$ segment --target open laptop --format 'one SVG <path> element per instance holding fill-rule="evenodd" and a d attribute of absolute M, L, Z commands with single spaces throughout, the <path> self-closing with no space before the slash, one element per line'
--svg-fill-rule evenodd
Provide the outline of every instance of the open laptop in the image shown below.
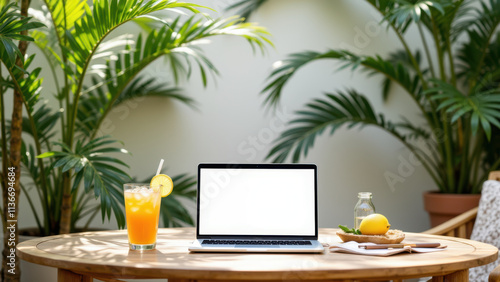
<path fill-rule="evenodd" d="M 197 238 L 189 250 L 195 252 L 304 252 L 315 253 L 323 252 L 324 247 L 318 242 L 317 180 L 317 167 L 313 164 L 199 164 L 198 171 L 197 220 L 196 234 Z"/>

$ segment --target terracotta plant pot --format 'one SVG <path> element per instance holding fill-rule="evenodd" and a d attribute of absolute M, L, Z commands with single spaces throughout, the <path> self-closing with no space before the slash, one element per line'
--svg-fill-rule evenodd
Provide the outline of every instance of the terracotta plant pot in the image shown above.
<path fill-rule="evenodd" d="M 478 206 L 480 198 L 480 194 L 447 194 L 432 191 L 423 193 L 425 210 L 429 213 L 431 222 L 431 227 L 434 227 L 448 220 L 473 208 Z"/>

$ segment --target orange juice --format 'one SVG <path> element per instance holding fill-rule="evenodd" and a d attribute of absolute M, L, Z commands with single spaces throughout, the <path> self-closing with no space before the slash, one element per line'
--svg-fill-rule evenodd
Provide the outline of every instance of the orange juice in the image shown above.
<path fill-rule="evenodd" d="M 146 189 L 149 185 L 136 184 L 132 187 L 133 184 L 125 184 L 125 190 L 124 195 L 125 199 L 126 215 L 127 228 L 130 248 L 134 250 L 143 250 L 154 249 L 156 244 L 156 237 L 158 228 L 159 216 L 159 212 L 161 203 L 161 199 L 159 189 Z M 128 187 L 134 189 L 127 189 L 127 185 L 132 185 Z"/>

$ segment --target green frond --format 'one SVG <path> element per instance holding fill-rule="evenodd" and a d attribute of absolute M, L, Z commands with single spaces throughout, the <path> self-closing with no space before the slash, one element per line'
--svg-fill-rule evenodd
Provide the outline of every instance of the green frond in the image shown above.
<path fill-rule="evenodd" d="M 343 126 L 350 128 L 357 126 L 362 126 L 372 125 L 380 127 L 396 137 L 403 142 L 405 142 L 406 137 L 400 134 L 393 123 L 386 121 L 382 114 L 376 114 L 373 108 L 367 99 L 353 90 L 351 90 L 346 93 L 339 92 L 335 95 L 328 93 L 324 99 L 316 99 L 307 105 L 305 110 L 297 111 L 298 117 L 293 120 L 289 123 L 290 128 L 284 131 L 278 139 L 276 144 L 268 154 L 267 158 L 273 158 L 273 162 L 284 162 L 290 154 L 292 162 L 297 162 L 303 156 L 307 156 L 308 150 L 313 147 L 316 137 L 322 134 L 325 130 L 329 129 L 330 135 L 334 134 L 337 129 Z"/>
<path fill-rule="evenodd" d="M 500 89 L 496 89 L 480 92 L 475 92 L 468 96 L 464 96 L 460 91 L 450 84 L 439 80 L 433 80 L 436 86 L 425 92 L 433 100 L 439 101 L 439 105 L 438 110 L 443 109 L 451 116 L 451 122 L 455 123 L 458 119 L 463 118 L 468 121 L 473 135 L 477 134 L 481 127 L 489 141 L 491 137 L 491 130 L 492 126 L 500 128 Z"/>
<path fill-rule="evenodd" d="M 33 179 L 38 179 L 40 175 L 40 171 L 38 168 L 37 160 L 34 146 L 30 144 L 26 144 L 23 140 L 21 150 L 21 163 L 23 167 L 29 174 L 32 178 Z"/>
<path fill-rule="evenodd" d="M 408 71 L 409 75 L 412 74 L 414 75 L 414 85 L 410 88 L 415 89 L 418 87 L 419 79 L 416 73 L 415 67 L 410 58 L 408 54 L 405 50 L 398 50 L 394 52 L 391 52 L 385 60 L 389 62 L 394 66 L 401 65 Z M 390 77 L 385 77 L 382 83 L 382 96 L 384 101 L 388 100 L 391 88 L 393 81 Z M 421 56 L 420 51 L 416 50 L 414 57 L 419 66 L 421 62 Z M 427 70 L 423 70 L 423 74 L 427 72 Z M 420 90 L 414 92 L 420 93 Z"/>
<path fill-rule="evenodd" d="M 366 2 L 370 3 L 373 7 L 379 11 L 383 16 L 386 16 L 391 13 L 396 4 L 396 1 L 390 0 L 366 0 Z"/>
<path fill-rule="evenodd" d="M 83 180 L 83 187 L 87 193 L 93 190 L 95 198 L 100 198 L 101 202 L 101 212 L 104 221 L 106 216 L 110 218 L 111 214 L 115 215 L 119 228 L 123 228 L 125 224 L 123 209 L 124 200 L 122 192 L 123 184 L 130 180 L 129 176 L 120 166 L 128 168 L 125 163 L 116 158 L 104 155 L 110 153 L 123 153 L 127 151 L 114 146 L 108 146 L 117 142 L 108 136 L 104 136 L 92 140 L 85 144 L 81 142 L 78 143 L 74 151 L 67 150 L 71 148 L 63 147 L 64 151 L 54 151 L 50 153 L 58 159 L 54 163 L 53 168 L 61 168 L 63 172 L 73 170 L 75 176 L 71 190 L 76 192 Z"/>
<path fill-rule="evenodd" d="M 419 139 L 430 140 L 428 139 L 432 137 L 432 134 L 425 129 L 421 127 L 419 127 L 412 123 L 405 117 L 402 117 L 403 121 L 395 124 L 395 127 L 401 131 L 401 132 L 406 131 L 409 133 L 405 135 L 405 139 Z"/>
<path fill-rule="evenodd" d="M 181 174 L 172 177 L 174 185 L 174 189 L 168 197 L 162 198 L 161 219 L 164 227 L 170 227 L 193 226 L 194 222 L 187 209 L 180 199 L 186 199 L 195 205 L 193 200 L 196 196 L 196 177 L 185 174 Z"/>
<path fill-rule="evenodd" d="M 416 23 L 419 23 L 424 15 L 427 15 L 427 17 L 431 17 L 431 10 L 432 8 L 438 11 L 442 14 L 444 14 L 444 8 L 440 2 L 442 1 L 423 0 L 413 1 L 400 0 L 396 0 L 397 5 L 385 16 L 385 20 L 390 22 L 395 23 L 396 26 L 401 27 L 406 26 L 409 21 L 412 21 Z"/>
<path fill-rule="evenodd" d="M 496 33 L 498 39 L 498 28 L 500 25 L 500 0 L 489 0 L 488 4 L 481 2 L 480 8 L 473 8 L 474 14 L 473 19 L 467 22 L 468 26 L 466 31 L 469 39 L 461 45 L 458 56 L 460 64 L 459 73 L 460 77 L 465 77 L 473 88 L 480 79 L 484 67 L 488 67 L 485 63 L 486 58 L 489 56 L 490 52 L 497 53 L 499 52 L 495 49 L 490 49 L 490 47 L 497 47 L 494 41 L 496 40 L 495 35 Z"/>
<path fill-rule="evenodd" d="M 30 34 L 33 38 L 35 44 L 45 57 L 49 63 L 52 68 L 54 69 L 59 66 L 60 60 L 58 59 L 59 55 L 57 55 L 56 49 L 58 44 L 57 37 L 55 33 L 53 28 L 49 28 L 47 29 L 33 30 Z"/>
<path fill-rule="evenodd" d="M 46 144 L 50 144 L 50 139 L 55 136 L 54 127 L 58 121 L 61 115 L 61 112 L 54 112 L 45 104 L 43 104 L 32 112 L 32 119 L 37 121 L 34 124 L 36 128 L 34 129 L 37 131 L 36 135 L 38 139 L 42 142 Z M 23 131 L 32 136 L 33 137 L 35 136 L 29 117 L 23 117 Z"/>
<path fill-rule="evenodd" d="M 270 81 L 261 92 L 261 94 L 267 94 L 264 103 L 271 107 L 274 107 L 278 104 L 283 88 L 290 78 L 303 66 L 314 61 L 326 58 L 347 58 L 354 55 L 345 51 L 339 51 L 331 50 L 325 53 L 321 53 L 313 51 L 306 51 L 289 55 L 287 59 L 280 61 L 274 63 L 275 68 L 268 77 L 268 81 Z M 358 61 L 355 56 L 351 61 L 353 65 Z"/>
<path fill-rule="evenodd" d="M 267 96 L 264 102 L 270 106 L 276 106 L 282 93 L 283 88 L 290 78 L 303 66 L 311 62 L 322 59 L 334 59 L 340 61 L 343 65 L 338 69 L 350 68 L 354 70 L 361 66 L 364 71 L 368 71 L 371 74 L 380 74 L 403 87 L 413 98 L 419 105 L 424 102 L 422 99 L 421 87 L 419 79 L 416 75 L 412 77 L 408 69 L 401 63 L 393 64 L 391 61 L 385 60 L 379 57 L 359 56 L 345 50 L 330 50 L 324 53 L 309 51 L 291 54 L 286 60 L 275 63 L 277 66 L 271 73 L 268 78 L 270 81 L 260 93 L 264 95 L 267 91 Z"/>
<path fill-rule="evenodd" d="M 22 17 L 18 10 L 17 6 L 13 3 L 9 3 L 0 9 L 0 60 L 5 64 L 8 69 L 13 68 L 17 57 L 18 57 L 24 60 L 17 46 L 14 42 L 14 40 L 34 41 L 32 37 L 20 34 L 21 32 L 42 27 L 44 24 L 34 21 L 32 21 L 30 17 Z"/>
<path fill-rule="evenodd" d="M 434 13 L 433 18 L 442 38 L 450 38 L 450 42 L 442 42 L 442 44 L 445 44 L 444 49 L 447 43 L 457 42 L 456 41 L 470 25 L 469 21 L 471 14 L 471 9 L 470 5 L 475 1 L 473 0 L 464 0 L 454 1 L 446 0 L 444 7 L 444 14 L 440 13 Z M 432 22 L 426 22 L 426 25 L 430 32 L 432 29 Z"/>
<path fill-rule="evenodd" d="M 227 11 L 236 10 L 236 14 L 240 15 L 243 18 L 247 21 L 253 13 L 257 11 L 261 5 L 268 1 L 266 0 L 242 0 L 240 1 L 235 3 L 226 8 Z"/>
<path fill-rule="evenodd" d="M 122 93 L 115 102 L 115 106 L 125 101 L 136 98 L 143 97 L 154 97 L 152 96 L 168 98 L 172 99 L 177 100 L 189 106 L 194 106 L 195 101 L 191 98 L 182 94 L 180 88 L 176 87 L 172 87 L 164 81 L 161 83 L 159 83 L 157 78 L 152 78 L 146 79 L 142 77 L 137 77 L 139 78 L 134 79 Z"/>
<path fill-rule="evenodd" d="M 115 107 L 121 103 L 131 99 L 156 96 L 178 100 L 190 106 L 194 106 L 194 100 L 182 94 L 180 88 L 168 86 L 168 83 L 159 83 L 157 78 L 146 78 L 139 76 L 129 83 L 125 89 L 119 93 L 117 99 L 113 101 L 114 92 L 110 92 L 106 85 L 100 86 L 97 78 L 92 76 L 92 83 L 96 85 L 85 89 L 79 105 L 77 116 L 77 126 L 78 130 L 82 135 L 82 137 L 90 137 L 98 131 L 100 126 L 100 122 L 111 107 Z"/>
<path fill-rule="evenodd" d="M 85 8 L 86 0 L 67 0 L 63 1 L 57 0 L 45 0 L 46 6 L 52 20 L 52 25 L 56 28 L 49 29 L 53 32 L 55 32 L 59 42 L 63 45 L 63 39 L 66 35 L 66 31 L 70 31 L 73 30 L 75 23 L 82 17 L 85 12 Z"/>
<path fill-rule="evenodd" d="M 217 75 L 218 71 L 212 63 L 199 49 L 197 43 L 207 37 L 221 35 L 230 35 L 242 37 L 264 49 L 265 40 L 267 33 L 264 29 L 251 24 L 241 23 L 241 19 L 236 17 L 213 20 L 197 20 L 193 16 L 181 24 L 179 17 L 170 25 L 151 31 L 144 39 L 141 34 L 134 41 L 129 38 L 106 43 L 110 46 L 101 45 L 99 49 L 100 54 L 104 54 L 121 43 L 125 44 L 124 50 L 120 52 L 109 52 L 109 57 L 113 57 L 113 60 L 108 60 L 105 65 L 95 66 L 103 80 L 93 79 L 93 86 L 84 90 L 80 99 L 82 104 L 79 108 L 78 117 L 79 127 L 86 136 L 93 136 L 113 105 L 117 104 L 126 99 L 145 95 L 169 97 L 192 105 L 192 99 L 180 94 L 178 88 L 162 87 L 150 80 L 145 82 L 136 78 L 144 68 L 160 57 L 166 57 L 169 62 L 174 81 L 182 74 L 189 76 L 193 68 L 198 69 L 202 75 L 203 82 L 206 86 L 207 81 L 206 77 L 208 73 Z M 86 97 L 89 92 L 95 92 Z"/>
<path fill-rule="evenodd" d="M 28 73 L 26 70 L 29 68 L 36 55 L 32 55 L 24 60 L 24 64 L 23 68 L 18 67 L 17 65 L 13 65 L 11 69 L 8 69 L 10 75 L 12 87 L 16 89 L 22 93 L 23 98 L 23 102 L 27 110 L 30 116 L 35 110 L 35 106 L 40 100 L 40 94 L 43 78 L 38 78 L 42 68 L 37 68 Z"/>
<path fill-rule="evenodd" d="M 198 8 L 205 8 L 202 6 L 189 3 L 183 3 L 172 0 L 149 1 L 139 0 L 124 1 L 114 0 L 102 0 L 96 2 L 92 10 L 86 3 L 84 6 L 85 14 L 76 21 L 74 25 L 74 29 L 70 32 L 66 30 L 66 35 L 72 52 L 67 57 L 75 64 L 77 73 L 84 74 L 86 69 L 96 50 L 110 32 L 127 22 L 139 17 L 147 15 L 156 11 L 178 8 L 183 8 L 195 13 L 199 13 Z"/>

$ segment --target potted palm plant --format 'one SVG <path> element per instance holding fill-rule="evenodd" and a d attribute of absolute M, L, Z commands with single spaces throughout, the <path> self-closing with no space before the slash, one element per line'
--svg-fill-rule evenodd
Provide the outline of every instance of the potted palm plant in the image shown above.
<path fill-rule="evenodd" d="M 328 94 L 307 104 L 289 124 L 289 128 L 282 133 L 267 156 L 275 162 L 283 162 L 291 156 L 291 161 L 298 161 L 311 149 L 317 136 L 327 132 L 333 135 L 340 126 L 376 126 L 401 142 L 423 166 L 433 180 L 440 193 L 429 193 L 431 195 L 453 194 L 456 198 L 466 194 L 478 194 L 489 171 L 499 168 L 498 146 L 495 142 L 500 124 L 500 32 L 498 28 L 500 21 L 500 0 L 473 1 L 457 0 L 410 0 L 392 1 L 366 0 L 383 18 L 381 24 L 387 27 L 387 31 L 395 34 L 401 44 L 401 50 L 395 50 L 387 56 L 358 55 L 348 50 L 331 49 L 325 52 L 308 51 L 291 54 L 276 67 L 269 76 L 269 82 L 262 92 L 266 97 L 266 105 L 272 107 L 278 103 L 286 83 L 304 66 L 313 61 L 329 59 L 340 61 L 343 66 L 383 76 L 381 91 L 384 98 L 391 94 L 391 85 L 398 84 L 403 90 L 397 95 L 408 95 L 417 107 L 422 120 L 404 120 L 392 121 L 386 118 L 383 113 L 377 113 L 365 96 L 354 89 Z M 411 26 L 421 38 L 421 50 L 410 47 L 407 37 Z M 387 181 L 399 181 L 395 177 Z"/>
<path fill-rule="evenodd" d="M 0 62 L 8 71 L 1 74 L 0 93 L 2 97 L 14 93 L 18 108 L 14 109 L 18 120 L 1 117 L 2 165 L 2 182 L 4 193 L 8 190 L 9 169 L 12 165 L 6 156 L 9 150 L 17 150 L 19 164 L 24 176 L 20 183 L 21 169 L 16 170 L 16 184 L 19 188 L 12 197 L 18 199 L 22 189 L 32 210 L 40 236 L 72 232 L 78 227 L 88 227 L 89 222 L 100 212 L 103 220 L 114 215 L 119 227 L 124 227 L 122 183 L 130 180 L 126 163 L 115 155 L 127 153 L 121 143 L 102 133 L 101 129 L 112 109 L 130 99 L 149 96 L 161 96 L 189 104 L 193 101 L 183 94 L 178 87 L 165 83 L 165 78 L 149 78 L 141 72 L 158 58 L 166 58 L 174 81 L 190 75 L 192 68 L 200 71 L 203 84 L 207 85 L 207 75 L 217 74 L 216 68 L 204 54 L 197 43 L 213 36 L 228 35 L 244 38 L 254 47 L 263 51 L 270 43 L 267 30 L 254 24 L 246 23 L 239 17 L 213 19 L 200 12 L 209 8 L 191 3 L 168 0 L 153 1 L 135 0 L 94 0 L 91 6 L 84 0 L 63 1 L 47 0 L 41 9 L 30 9 L 30 13 L 41 23 L 31 23 L 26 15 L 30 1 L 22 1 L 23 13 L 16 12 L 14 4 L 2 4 L 0 18 Z M 169 206 L 161 212 L 164 226 L 192 225 L 193 221 L 186 209 L 179 201 L 179 197 L 194 200 L 194 177 L 187 174 L 172 177 L 177 187 L 172 196 L 162 200 L 162 205 Z M 47 77 L 40 77 L 41 68 L 32 67 L 40 61 L 35 55 L 23 56 L 26 49 L 18 50 L 13 43 L 32 39 L 47 61 Z M 141 27 L 141 32 L 115 34 L 115 29 L 131 22 Z M 42 89 L 43 81 L 52 83 L 56 106 L 52 108 L 47 101 L 51 94 Z M 20 143 L 16 149 L 7 142 L 14 138 Z M 180 9 L 188 13 L 173 12 Z M 2 99 L 2 116 L 5 107 Z M 4 210 L 9 209 L 4 201 Z M 13 133 L 6 133 L 10 127 Z M 17 127 L 19 135 L 14 134 Z M 16 58 L 20 63 L 15 66 Z"/>

